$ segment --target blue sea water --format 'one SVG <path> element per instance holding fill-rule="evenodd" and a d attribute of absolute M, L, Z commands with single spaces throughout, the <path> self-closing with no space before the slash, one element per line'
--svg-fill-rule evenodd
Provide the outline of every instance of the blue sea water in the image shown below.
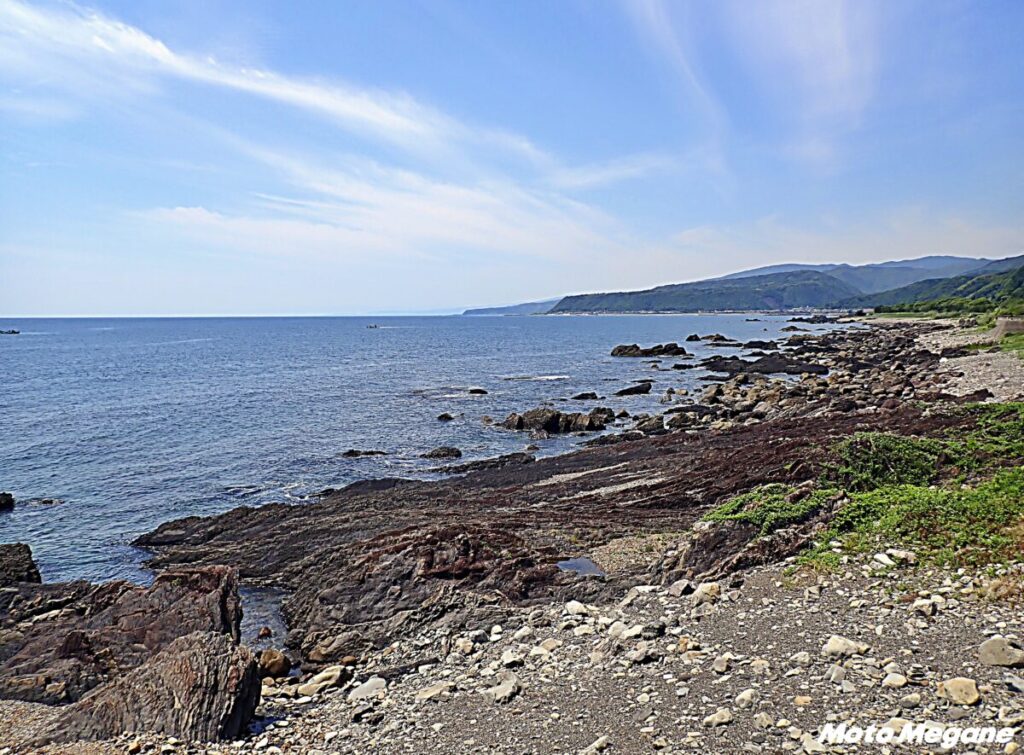
<path fill-rule="evenodd" d="M 659 409 L 658 398 L 668 387 L 700 388 L 700 370 L 654 371 L 645 359 L 613 359 L 608 352 L 617 343 L 681 341 L 690 333 L 719 332 L 739 340 L 777 338 L 786 318 L 766 316 L 754 323 L 742 315 L 631 316 L 131 319 L 0 319 L 0 329 L 17 328 L 21 335 L 0 337 L 0 361 L 5 383 L 0 398 L 0 488 L 19 499 L 14 512 L 0 513 L 0 542 L 29 542 L 46 580 L 148 578 L 140 563 L 145 554 L 129 545 L 132 538 L 169 519 L 273 501 L 301 503 L 318 490 L 380 476 L 429 476 L 436 463 L 418 457 L 438 445 L 457 445 L 467 461 L 524 449 L 529 436 L 483 424 L 484 414 L 499 419 L 550 400 L 567 409 L 587 410 L 599 404 L 635 412 Z M 590 402 L 567 401 L 575 393 L 592 390 L 605 397 L 641 377 L 656 381 L 651 395 Z M 585 439 L 572 437 L 539 441 L 542 455 L 562 452 Z M 340 455 L 349 448 L 387 450 L 388 456 L 348 459 Z M 697 357 L 735 351 L 687 343 Z M 441 411 L 458 416 L 452 423 L 436 420 Z M 470 387 L 484 388 L 487 395 L 470 395 Z"/>

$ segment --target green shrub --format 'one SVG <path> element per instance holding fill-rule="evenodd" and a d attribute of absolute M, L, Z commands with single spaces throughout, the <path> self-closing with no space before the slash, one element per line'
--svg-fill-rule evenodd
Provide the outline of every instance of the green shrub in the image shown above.
<path fill-rule="evenodd" d="M 805 520 L 818 511 L 835 491 L 813 491 L 809 494 L 794 500 L 789 500 L 796 489 L 788 485 L 774 483 L 758 487 L 744 494 L 734 497 L 705 515 L 705 521 L 741 521 L 751 523 L 759 527 L 761 536 L 766 535 L 776 530 Z"/>
<path fill-rule="evenodd" d="M 866 491 L 889 485 L 900 485 L 904 484 L 925 485 L 937 479 L 944 452 L 943 444 L 939 441 L 877 432 L 856 433 L 853 437 L 836 444 L 834 450 L 839 459 L 826 473 L 827 480 L 833 484 L 849 491 Z"/>
<path fill-rule="evenodd" d="M 990 480 L 971 489 L 932 488 L 910 485 L 898 485 L 855 494 L 839 511 L 818 547 L 805 557 L 810 561 L 820 561 L 828 553 L 827 542 L 843 536 L 848 550 L 869 549 L 875 542 L 894 543 L 917 549 L 932 560 L 949 564 L 986 563 L 1021 556 L 1021 545 L 1011 528 L 1024 517 L 1024 467 L 1000 471 Z"/>

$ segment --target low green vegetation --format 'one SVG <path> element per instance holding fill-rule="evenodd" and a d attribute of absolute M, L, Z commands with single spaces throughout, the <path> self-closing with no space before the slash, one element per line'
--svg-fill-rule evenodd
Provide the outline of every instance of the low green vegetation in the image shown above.
<path fill-rule="evenodd" d="M 1011 529 L 1024 517 L 1024 467 L 1000 471 L 990 480 L 971 488 L 926 487 L 917 485 L 893 485 L 851 495 L 850 500 L 839 511 L 818 546 L 805 554 L 805 561 L 814 562 L 830 552 L 828 543 L 849 534 L 855 535 L 845 543 L 848 550 L 869 550 L 875 542 L 896 543 L 914 549 L 936 562 L 946 564 L 978 564 L 1004 560 L 1021 554 L 1020 534 Z"/>
<path fill-rule="evenodd" d="M 749 492 L 731 499 L 705 516 L 707 521 L 737 521 L 748 522 L 759 527 L 761 535 L 766 535 L 780 528 L 803 521 L 816 512 L 834 491 L 816 490 L 810 494 L 801 496 L 800 492 L 791 486 L 777 483 L 761 486 Z"/>
<path fill-rule="evenodd" d="M 815 544 L 802 555 L 802 562 L 824 568 L 836 565 L 841 555 L 833 546 L 838 540 L 841 552 L 857 552 L 895 543 L 916 550 L 923 559 L 944 564 L 982 564 L 1024 556 L 1024 403 L 974 405 L 962 409 L 969 415 L 970 425 L 934 438 L 907 437 L 888 433 L 859 433 L 838 443 L 813 491 L 782 484 L 765 485 L 729 500 L 704 516 L 707 521 L 741 521 L 756 524 L 761 536 L 813 517 L 829 502 L 844 501 Z"/>
<path fill-rule="evenodd" d="M 938 475 L 944 447 L 940 441 L 875 432 L 871 433 L 859 433 L 837 444 L 834 449 L 839 461 L 826 470 L 825 483 L 853 492 L 870 490 L 887 485 L 909 484 L 920 485 L 930 484 Z"/>

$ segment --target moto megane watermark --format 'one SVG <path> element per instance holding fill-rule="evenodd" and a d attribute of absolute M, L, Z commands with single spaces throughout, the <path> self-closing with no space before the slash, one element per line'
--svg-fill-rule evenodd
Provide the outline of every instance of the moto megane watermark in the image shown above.
<path fill-rule="evenodd" d="M 947 726 L 933 722 L 915 723 L 902 721 L 864 727 L 851 725 L 828 723 L 822 729 L 817 741 L 822 744 L 867 744 L 890 745 L 908 744 L 925 745 L 939 745 L 950 750 L 960 745 L 993 744 L 1009 744 L 1014 738 L 1018 730 L 1013 727 L 979 726 Z"/>

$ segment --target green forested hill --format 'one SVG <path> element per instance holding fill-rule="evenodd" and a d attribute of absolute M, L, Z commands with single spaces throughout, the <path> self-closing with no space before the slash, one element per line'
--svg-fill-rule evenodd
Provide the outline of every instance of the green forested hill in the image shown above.
<path fill-rule="evenodd" d="M 873 307 L 880 311 L 919 311 L 923 310 L 980 311 L 996 308 L 1015 311 L 1024 306 L 1024 259 L 1021 266 L 1002 272 L 985 272 L 985 267 L 980 274 L 956 276 L 952 278 L 923 281 L 877 294 L 853 297 L 840 303 L 848 307 Z M 1005 263 L 995 269 L 1006 267 Z"/>
<path fill-rule="evenodd" d="M 748 310 L 774 310 L 813 307 L 826 307 L 856 294 L 858 289 L 823 272 L 801 270 L 756 276 L 712 280 L 662 286 L 641 291 L 577 295 L 565 297 L 552 309 L 550 313 L 595 312 L 674 312 Z"/>

